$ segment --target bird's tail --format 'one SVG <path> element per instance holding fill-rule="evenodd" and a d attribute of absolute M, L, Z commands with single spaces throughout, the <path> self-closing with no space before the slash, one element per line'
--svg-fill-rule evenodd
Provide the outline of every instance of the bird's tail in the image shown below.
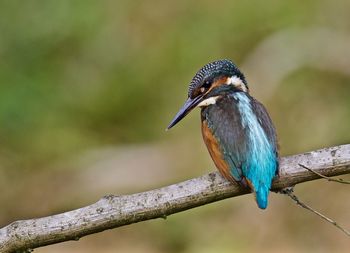
<path fill-rule="evenodd" d="M 260 184 L 258 188 L 255 192 L 256 197 L 256 201 L 259 208 L 263 209 L 267 209 L 266 208 L 268 204 L 268 201 L 269 189 L 266 185 L 262 184 Z"/>

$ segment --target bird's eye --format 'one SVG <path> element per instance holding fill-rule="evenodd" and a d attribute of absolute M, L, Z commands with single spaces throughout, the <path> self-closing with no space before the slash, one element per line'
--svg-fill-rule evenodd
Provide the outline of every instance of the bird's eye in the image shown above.
<path fill-rule="evenodd" d="M 203 85 L 202 86 L 202 87 L 207 88 L 211 87 L 210 86 L 210 81 L 206 80 L 208 81 L 205 81 Z"/>
<path fill-rule="evenodd" d="M 208 80 L 204 82 L 200 89 L 200 92 L 203 93 L 207 90 L 209 89 L 211 84 L 209 80 Z"/>

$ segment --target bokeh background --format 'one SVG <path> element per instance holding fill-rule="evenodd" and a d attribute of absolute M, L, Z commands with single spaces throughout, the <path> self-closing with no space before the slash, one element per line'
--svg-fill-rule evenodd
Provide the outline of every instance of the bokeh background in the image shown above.
<path fill-rule="evenodd" d="M 345 0 L 299 1 L 128 1 L 124 0 L 112 1 L 69 0 L 51 1 L 14 1 L 0 2 L 0 225 L 4 226 L 14 220 L 51 215 L 90 204 L 107 194 L 127 194 L 152 189 L 198 176 L 215 169 L 201 139 L 198 111 L 193 113 L 171 131 L 165 132 L 165 128 L 186 98 L 187 85 L 196 71 L 207 62 L 221 58 L 229 58 L 235 61 L 247 77 L 253 95 L 267 106 L 278 130 L 282 155 L 294 154 L 328 146 L 350 143 L 350 2 Z M 37 253 L 66 252 L 181 252 L 188 253 L 239 252 L 349 252 L 349 239 L 334 227 L 298 207 L 285 196 L 271 194 L 269 208 L 264 212 L 257 208 L 251 195 L 230 199 L 171 216 L 166 220 L 154 220 L 124 227 L 89 236 L 77 242 L 68 242 L 38 249 Z M 320 180 L 296 186 L 296 192 L 301 199 L 349 228 L 349 189 L 344 186 Z"/>

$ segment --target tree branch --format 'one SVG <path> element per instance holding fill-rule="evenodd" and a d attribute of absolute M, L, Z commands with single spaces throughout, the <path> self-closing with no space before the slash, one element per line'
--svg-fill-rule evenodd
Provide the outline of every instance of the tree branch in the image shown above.
<path fill-rule="evenodd" d="M 168 215 L 227 198 L 250 193 L 245 189 L 230 183 L 221 177 L 219 173 L 215 172 L 203 176 L 155 190 L 130 195 L 118 196 L 109 195 L 104 197 L 94 204 L 64 213 L 36 219 L 16 221 L 5 227 L 0 229 L 0 252 L 6 253 L 11 252 L 18 252 L 64 241 L 75 240 L 87 235 L 122 226 L 146 220 L 158 218 L 164 218 Z M 274 180 L 272 190 L 277 191 L 283 188 L 293 186 L 300 183 L 320 178 L 318 175 L 299 166 L 299 164 L 303 164 L 314 171 L 328 177 L 350 173 L 350 144 L 344 145 L 281 158 L 280 165 L 280 176 Z"/>

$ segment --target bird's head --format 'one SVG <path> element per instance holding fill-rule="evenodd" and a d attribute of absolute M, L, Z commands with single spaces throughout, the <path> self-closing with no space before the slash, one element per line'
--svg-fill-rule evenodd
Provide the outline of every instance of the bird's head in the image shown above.
<path fill-rule="evenodd" d="M 248 86 L 244 76 L 231 60 L 220 60 L 209 63 L 202 67 L 195 75 L 190 83 L 188 93 L 188 99 L 176 115 L 167 128 L 168 130 L 175 125 L 189 113 L 194 107 L 204 107 L 215 103 L 217 98 L 224 93 L 228 91 L 245 92 L 249 92 Z"/>

